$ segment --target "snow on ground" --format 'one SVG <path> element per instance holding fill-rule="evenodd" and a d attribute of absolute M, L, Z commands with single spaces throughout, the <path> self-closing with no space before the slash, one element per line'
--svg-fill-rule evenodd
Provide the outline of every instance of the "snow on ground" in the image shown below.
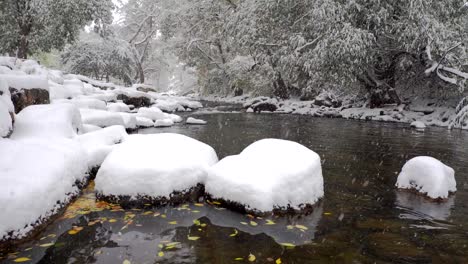
<path fill-rule="evenodd" d="M 413 122 L 409 125 L 413 128 L 420 130 L 424 130 L 426 127 L 425 123 L 420 121 L 415 121 Z"/>
<path fill-rule="evenodd" d="M 77 136 L 76 140 L 84 147 L 87 152 L 88 161 L 88 165 L 89 169 L 91 169 L 100 166 L 109 153 L 113 150 L 114 145 L 123 142 L 128 135 L 124 127 L 122 126 L 112 126 L 85 134 Z"/>
<path fill-rule="evenodd" d="M 14 106 L 11 100 L 11 95 L 7 83 L 4 79 L 0 78 L 0 138 L 8 136 L 11 132 L 13 128 L 13 122 L 11 114 L 15 113 Z"/>
<path fill-rule="evenodd" d="M 120 115 L 123 119 L 124 123 L 124 127 L 127 129 L 131 130 L 135 130 L 138 128 L 136 116 L 134 114 L 126 113 L 119 113 Z"/>
<path fill-rule="evenodd" d="M 107 127 L 117 125 L 125 126 L 125 123 L 122 116 L 118 113 L 114 113 L 101 110 L 89 109 L 80 109 L 80 111 L 83 123 L 97 126 L 102 127 Z"/>
<path fill-rule="evenodd" d="M 11 136 L 12 139 L 23 139 L 35 137 L 56 139 L 54 138 L 72 138 L 82 132 L 82 123 L 79 110 L 75 106 L 68 104 L 51 104 L 47 105 L 35 105 L 29 106 L 24 109 L 16 116 L 14 132 Z"/>
<path fill-rule="evenodd" d="M 443 199 L 448 198 L 449 194 L 456 191 L 456 183 L 454 175 L 454 170 L 435 158 L 429 157 L 416 157 L 406 163 L 398 177 L 396 186 L 401 189 L 413 189 L 434 199 L 442 198 Z"/>
<path fill-rule="evenodd" d="M 103 129 L 103 128 L 93 125 L 85 124 L 83 124 L 83 134 L 88 133 L 96 131 Z"/>
<path fill-rule="evenodd" d="M 17 90 L 30 89 L 36 88 L 37 89 L 49 90 L 49 84 L 47 78 L 44 76 L 19 75 L 4 74 L 5 75 L 0 75 L 0 78 L 6 80 L 7 84 L 8 82 L 9 87 L 17 89 Z"/>
<path fill-rule="evenodd" d="M 276 208 L 286 208 L 289 204 L 292 208 L 299 209 L 300 205 L 316 203 L 324 194 L 323 178 L 321 164 L 319 155 L 304 146 L 294 142 L 276 139 L 265 139 L 256 142 L 249 146 L 238 155 L 227 157 L 212 167 L 206 183 L 206 192 L 217 198 L 236 202 L 244 205 L 251 209 L 266 212 L 271 211 Z"/>
<path fill-rule="evenodd" d="M 144 107 L 140 108 L 139 109 L 137 115 L 137 116 L 146 118 L 150 119 L 154 121 L 164 119 L 166 119 L 166 114 L 162 112 L 159 108 L 153 107 L 149 108 Z"/>
<path fill-rule="evenodd" d="M 154 197 L 168 197 L 175 191 L 182 191 L 194 187 L 199 183 L 203 183 L 207 175 L 210 166 L 214 165 L 218 160 L 216 153 L 213 148 L 197 140 L 178 134 L 167 134 L 163 133 L 150 135 L 131 135 L 106 158 L 99 171 L 96 178 L 96 190 L 106 196 L 129 196 L 135 199 L 138 195 Z"/>
<path fill-rule="evenodd" d="M 75 105 L 77 108 L 84 109 L 89 109 L 106 110 L 107 108 L 106 103 L 103 101 L 91 98 L 75 98 L 70 100 L 64 99 L 60 99 L 52 101 L 52 103 L 67 103 Z"/>
<path fill-rule="evenodd" d="M 199 125 L 203 125 L 207 124 L 207 122 L 203 120 L 199 119 L 196 119 L 192 117 L 190 117 L 186 120 L 186 124 Z"/>
<path fill-rule="evenodd" d="M 86 153 L 74 140 L 64 139 L 44 140 L 46 139 L 35 139 L 20 140 L 0 139 L 0 186 L 0 240 L 11 238 L 22 238 L 35 228 L 32 224 L 36 223 L 40 224 L 55 213 L 75 195 L 79 194 L 79 188 L 75 185 L 76 181 L 83 181 L 87 171 Z M 14 232 L 10 237 L 9 232 Z"/>

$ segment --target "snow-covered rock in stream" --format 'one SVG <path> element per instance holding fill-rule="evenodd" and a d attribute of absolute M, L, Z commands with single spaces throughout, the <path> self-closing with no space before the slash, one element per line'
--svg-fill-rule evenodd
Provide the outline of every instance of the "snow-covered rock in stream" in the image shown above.
<path fill-rule="evenodd" d="M 144 107 L 140 108 L 139 109 L 137 115 L 138 116 L 146 118 L 148 118 L 154 121 L 164 119 L 166 119 L 166 114 L 162 112 L 159 108 L 153 107 L 149 108 Z"/>
<path fill-rule="evenodd" d="M 190 117 L 186 120 L 186 124 L 195 125 L 205 125 L 208 123 L 205 121 L 200 119 L 196 119 L 192 117 Z"/>
<path fill-rule="evenodd" d="M 96 177 L 96 189 L 101 197 L 112 197 L 122 199 L 135 200 L 142 197 L 158 199 L 169 199 L 172 193 L 186 191 L 204 182 L 210 167 L 218 161 L 217 155 L 213 148 L 199 141 L 182 135 L 161 133 L 150 135 L 131 135 L 111 152 L 102 165 Z"/>
<path fill-rule="evenodd" d="M 102 129 L 77 136 L 76 140 L 84 147 L 88 154 L 88 165 L 90 169 L 100 166 L 109 153 L 113 150 L 113 146 L 122 142 L 123 142 L 128 135 L 124 127 L 122 126 L 113 126 Z"/>
<path fill-rule="evenodd" d="M 170 119 L 162 119 L 160 120 L 156 120 L 156 121 L 154 126 L 157 127 L 170 127 L 174 125 L 174 122 Z"/>
<path fill-rule="evenodd" d="M 296 209 L 301 209 L 306 205 L 311 205 L 317 202 L 324 194 L 324 185 L 320 157 L 313 151 L 297 143 L 289 141 L 276 139 L 265 139 L 256 142 L 249 146 L 238 155 L 225 158 L 211 168 L 206 185 L 206 191 L 216 199 L 221 199 L 239 204 L 253 211 L 269 212 L 275 209 L 286 209 L 290 207 Z"/>
<path fill-rule="evenodd" d="M 125 126 L 125 123 L 122 116 L 118 113 L 109 112 L 101 110 L 89 109 L 80 109 L 82 120 L 84 124 L 89 124 L 101 127 L 107 127 L 116 125 Z"/>
<path fill-rule="evenodd" d="M 29 106 L 21 111 L 16 117 L 15 122 L 15 128 L 13 133 L 11 136 L 12 139 L 19 139 L 34 138 L 36 137 L 53 139 L 58 138 L 72 138 L 82 132 L 82 123 L 80 113 L 76 107 L 70 104 L 51 104 L 49 105 L 35 105 Z"/>
<path fill-rule="evenodd" d="M 129 130 L 135 130 L 138 128 L 136 116 L 132 114 L 128 113 L 119 113 L 120 115 L 123 119 L 124 123 L 124 127 Z"/>
<path fill-rule="evenodd" d="M 444 199 L 448 198 L 449 194 L 457 191 L 455 178 L 453 169 L 434 158 L 421 156 L 423 157 L 417 157 L 412 159 L 405 164 L 397 180 L 396 187 L 403 189 L 410 189 L 415 190 L 433 199 Z"/>
<path fill-rule="evenodd" d="M 127 113 L 130 112 L 130 107 L 128 105 L 121 102 L 117 103 L 111 103 L 107 105 L 107 110 L 111 112 L 123 112 Z"/>
<path fill-rule="evenodd" d="M 410 124 L 411 127 L 416 129 L 419 130 L 424 130 L 426 127 L 425 123 L 420 121 L 415 121 Z"/>
<path fill-rule="evenodd" d="M 47 78 L 44 76 L 18 75 L 6 74 L 8 75 L 0 75 L 0 79 L 4 79 L 7 83 L 9 87 L 11 94 L 11 99 L 15 107 L 15 111 L 18 112 L 30 105 L 46 104 L 50 103 L 49 86 Z"/>
<path fill-rule="evenodd" d="M 137 116 L 136 118 L 137 122 L 137 126 L 143 128 L 145 128 L 154 127 L 154 123 L 151 119 L 143 117 L 141 117 Z"/>
<path fill-rule="evenodd" d="M 103 129 L 103 128 L 93 125 L 85 124 L 83 124 L 83 134 L 88 133 L 96 131 Z"/>
<path fill-rule="evenodd" d="M 0 139 L 0 212 L 0 240 L 19 239 L 24 237 L 36 227 L 44 223 L 70 201 L 72 197 L 78 195 L 79 187 L 76 183 L 83 183 L 88 169 L 85 151 L 76 141 L 68 139 L 45 139 L 33 138 L 21 140 Z"/>
<path fill-rule="evenodd" d="M 69 100 L 67 99 L 63 99 L 53 100 L 52 103 L 67 103 L 72 104 L 78 108 L 81 109 L 89 109 L 106 110 L 107 108 L 106 103 L 103 101 L 91 98 L 76 98 Z"/>

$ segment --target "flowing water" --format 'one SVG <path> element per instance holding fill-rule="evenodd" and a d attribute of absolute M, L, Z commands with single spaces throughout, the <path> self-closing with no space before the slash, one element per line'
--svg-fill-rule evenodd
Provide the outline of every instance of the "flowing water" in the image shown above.
<path fill-rule="evenodd" d="M 306 216 L 258 218 L 227 211 L 217 204 L 190 204 L 174 207 L 125 210 L 116 205 L 95 201 L 92 183 L 76 202 L 67 208 L 67 212 L 44 230 L 38 237 L 10 252 L 0 253 L 0 262 L 10 263 L 16 260 L 26 260 L 31 263 L 269 263 L 468 263 L 468 132 L 429 128 L 423 133 L 408 129 L 408 125 L 315 118 L 303 116 L 214 113 L 197 116 L 209 122 L 207 126 L 191 126 L 181 125 L 170 128 L 144 130 L 139 133 L 175 132 L 191 136 L 213 146 L 220 157 L 236 154 L 254 141 L 265 138 L 280 138 L 296 141 L 317 152 L 322 158 L 325 187 L 325 197 L 314 209 L 312 214 Z M 455 169 L 459 191 L 444 203 L 435 203 L 409 192 L 397 191 L 394 186 L 398 173 L 405 162 L 418 155 L 429 155 L 441 160 Z"/>

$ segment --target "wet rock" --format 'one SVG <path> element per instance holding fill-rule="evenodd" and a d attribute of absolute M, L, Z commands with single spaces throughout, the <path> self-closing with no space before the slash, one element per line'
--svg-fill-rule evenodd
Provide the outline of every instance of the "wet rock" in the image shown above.
<path fill-rule="evenodd" d="M 118 100 L 122 100 L 125 104 L 130 105 L 132 105 L 137 108 L 145 107 L 149 107 L 151 106 L 151 102 L 150 98 L 142 96 L 140 97 L 135 97 L 129 96 L 125 94 L 119 94 L 117 97 Z"/>
<path fill-rule="evenodd" d="M 396 232 L 401 229 L 401 224 L 395 221 L 393 221 L 385 219 L 380 219 L 371 218 L 356 222 L 355 226 L 359 229 L 366 229 L 376 231 L 387 231 Z"/>
<path fill-rule="evenodd" d="M 242 89 L 238 87 L 236 88 L 235 88 L 234 92 L 234 96 L 242 96 L 244 93 L 243 89 Z"/>
<path fill-rule="evenodd" d="M 272 103 L 268 102 L 260 102 L 262 103 L 258 103 L 252 107 L 255 113 L 260 113 L 265 111 L 268 112 L 275 112 L 278 108 L 278 106 Z"/>
<path fill-rule="evenodd" d="M 342 106 L 342 101 L 336 98 L 336 96 L 331 93 L 325 92 L 323 93 L 322 93 L 316 97 L 315 96 L 314 104 L 318 106 L 332 107 L 337 108 Z"/>
<path fill-rule="evenodd" d="M 10 87 L 9 89 L 11 94 L 11 98 L 14 105 L 16 113 L 19 113 L 23 109 L 31 105 L 46 104 L 50 103 L 49 91 L 42 89 L 35 88 L 31 89 L 21 89 L 19 90 L 15 88 Z"/>

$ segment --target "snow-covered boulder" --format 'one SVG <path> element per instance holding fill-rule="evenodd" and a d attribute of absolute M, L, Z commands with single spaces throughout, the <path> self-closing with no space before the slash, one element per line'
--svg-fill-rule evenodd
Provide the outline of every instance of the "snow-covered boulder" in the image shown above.
<path fill-rule="evenodd" d="M 196 119 L 192 117 L 190 117 L 186 120 L 186 124 L 197 125 L 205 125 L 208 123 L 205 121 L 200 119 Z"/>
<path fill-rule="evenodd" d="M 154 127 L 154 123 L 151 119 L 143 117 L 138 117 L 138 116 L 136 117 L 137 121 L 137 126 L 143 128 L 145 128 Z"/>
<path fill-rule="evenodd" d="M 85 134 L 77 136 L 76 140 L 84 147 L 88 154 L 88 165 L 90 169 L 100 166 L 109 153 L 113 150 L 113 145 L 123 142 L 128 135 L 124 127 L 122 126 L 112 126 Z"/>
<path fill-rule="evenodd" d="M 30 105 L 46 104 L 50 104 L 49 87 L 48 81 L 45 76 L 41 76 L 19 75 L 7 74 L 9 75 L 0 75 L 0 79 L 4 79 L 8 83 L 9 89 L 11 93 L 11 98 L 13 103 L 15 107 L 15 111 L 18 112 Z"/>
<path fill-rule="evenodd" d="M 305 206 L 315 204 L 324 194 L 324 185 L 320 157 L 313 151 L 297 143 L 289 141 L 276 139 L 266 139 L 255 142 L 238 155 L 227 157 L 212 167 L 206 185 L 206 191 L 216 199 L 221 199 L 243 205 L 249 210 L 254 211 L 268 212 L 278 209 L 282 210 L 288 208 L 301 209 Z"/>
<path fill-rule="evenodd" d="M 16 140 L 4 139 L 0 140 L 0 219 L 0 240 L 19 239 L 24 237 L 37 226 L 42 224 L 69 202 L 73 196 L 79 195 L 79 187 L 76 182 L 84 183 L 87 170 L 86 152 L 75 141 L 68 139 L 60 139 L 48 140 L 35 138 L 24 140 Z"/>
<path fill-rule="evenodd" d="M 9 136 L 13 130 L 14 115 L 15 111 L 14 110 L 14 106 L 11 100 L 11 96 L 9 90 L 8 85 L 5 80 L 0 78 L 0 138 Z"/>
<path fill-rule="evenodd" d="M 178 115 L 174 114 L 165 114 L 166 116 L 166 118 L 170 119 L 175 123 L 181 123 L 183 120 L 183 118 Z"/>
<path fill-rule="evenodd" d="M 122 100 L 125 104 L 129 105 L 133 105 L 137 108 L 144 107 L 148 107 L 151 105 L 151 101 L 152 97 L 146 93 L 127 88 L 128 89 L 121 89 L 113 91 L 117 96 L 117 100 Z"/>
<path fill-rule="evenodd" d="M 154 121 L 159 120 L 165 119 L 167 118 L 166 114 L 162 112 L 159 108 L 154 107 L 148 108 L 143 107 L 139 109 L 137 115 L 140 117 L 148 118 Z"/>
<path fill-rule="evenodd" d="M 15 128 L 13 133 L 11 136 L 12 139 L 23 139 L 33 137 L 48 138 L 52 139 L 59 138 L 73 138 L 82 131 L 82 125 L 80 113 L 76 107 L 70 104 L 51 104 L 49 105 L 35 105 L 29 106 L 21 111 L 16 117 L 15 122 Z"/>
<path fill-rule="evenodd" d="M 107 110 L 111 112 L 123 112 L 127 113 L 130 112 L 130 107 L 127 105 L 123 103 L 119 102 L 120 103 L 111 103 L 107 105 Z"/>
<path fill-rule="evenodd" d="M 405 164 L 397 180 L 396 187 L 403 189 L 410 189 L 415 190 L 433 199 L 447 199 L 450 193 L 456 192 L 456 183 L 453 169 L 434 158 L 422 156 L 423 157 L 417 157 L 412 159 Z"/>
<path fill-rule="evenodd" d="M 92 132 L 97 131 L 103 129 L 103 128 L 93 125 L 85 124 L 83 124 L 83 134 Z"/>
<path fill-rule="evenodd" d="M 169 198 L 172 193 L 186 191 L 204 182 L 210 167 L 219 161 L 213 148 L 199 141 L 182 135 L 161 133 L 150 135 L 131 135 L 121 144 L 106 158 L 99 171 L 96 178 L 96 189 L 101 197 L 112 197 L 123 199 L 133 200 L 143 197 L 159 199 Z"/>
<path fill-rule="evenodd" d="M 419 130 L 424 130 L 426 128 L 426 124 L 424 122 L 420 121 L 415 121 L 410 124 L 411 127 L 416 129 Z"/>
<path fill-rule="evenodd" d="M 69 100 L 65 99 L 53 100 L 52 103 L 67 103 L 75 105 L 77 108 L 84 109 L 89 109 L 106 110 L 107 108 L 106 103 L 103 101 L 91 98 L 76 98 Z"/>
<path fill-rule="evenodd" d="M 170 127 L 174 125 L 174 122 L 170 119 L 160 119 L 162 120 L 157 120 L 155 123 L 155 127 Z"/>
<path fill-rule="evenodd" d="M 123 119 L 124 123 L 124 127 L 129 130 L 135 130 L 138 128 L 136 116 L 132 114 L 128 113 L 119 113 Z"/>
<path fill-rule="evenodd" d="M 125 126 L 125 123 L 122 116 L 118 113 L 114 113 L 101 110 L 89 109 L 80 109 L 80 111 L 83 123 L 97 126 L 102 127 L 107 127 L 117 125 Z"/>

